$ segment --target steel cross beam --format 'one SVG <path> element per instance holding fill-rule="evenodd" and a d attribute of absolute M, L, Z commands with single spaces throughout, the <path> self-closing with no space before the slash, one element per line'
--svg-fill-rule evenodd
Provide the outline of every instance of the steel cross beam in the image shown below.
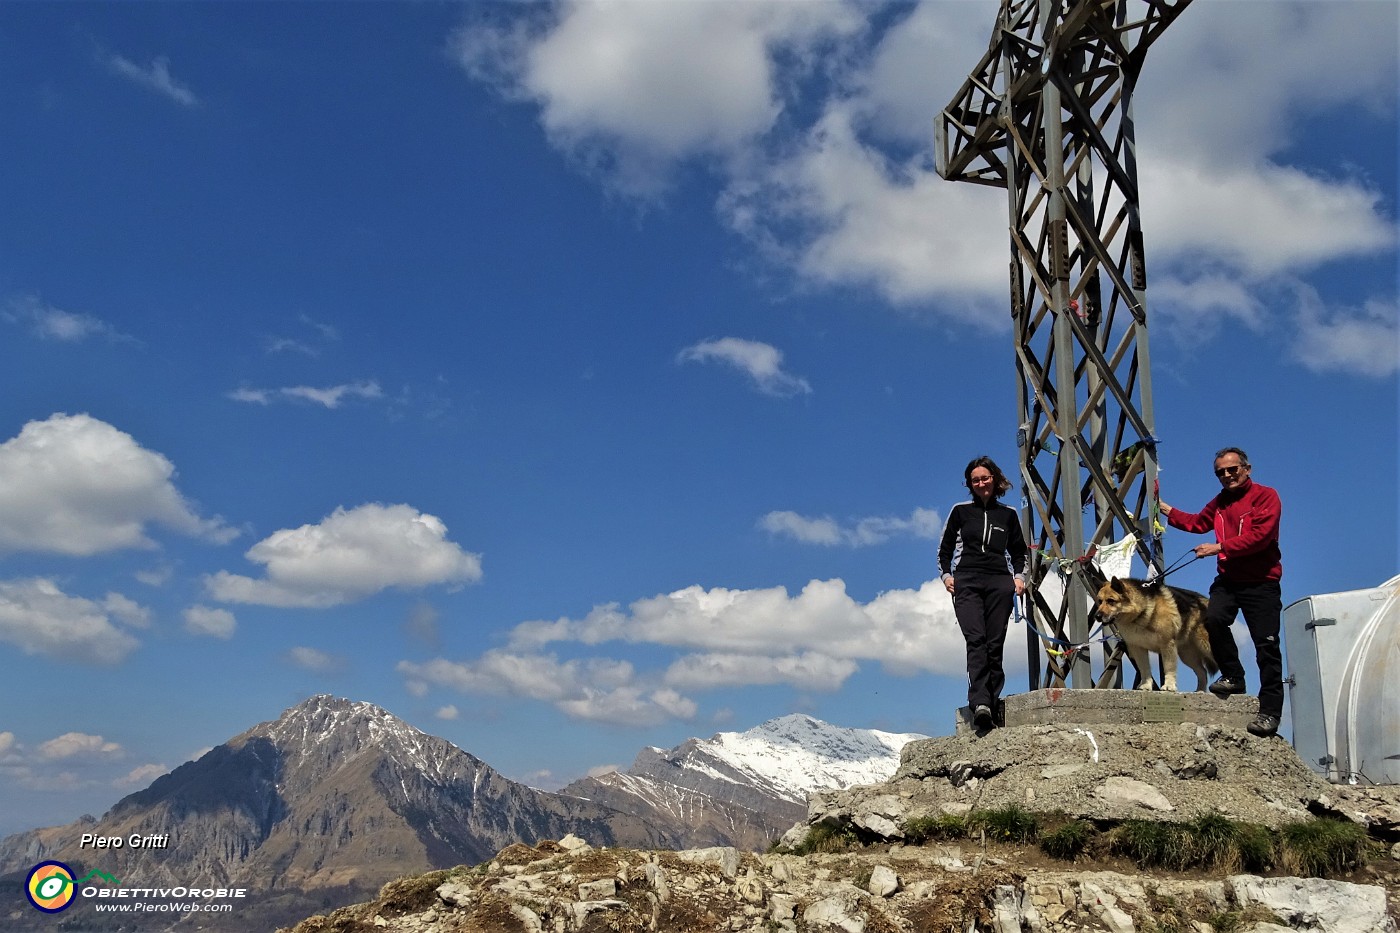
<path fill-rule="evenodd" d="M 1086 561 L 1091 549 L 1136 533 L 1140 557 L 1160 572 L 1162 568 L 1156 489 L 1157 467 L 1146 321 L 1146 286 L 1131 98 L 1147 50 L 1191 0 L 1003 0 L 989 49 L 935 123 L 937 171 L 944 179 L 1003 187 L 1008 190 L 1011 251 L 1010 291 L 1019 383 L 1017 439 L 1022 486 L 1021 521 L 1032 549 L 1030 619 L 1036 628 L 1073 647 L 1088 640 L 1095 571 Z M 1043 652 L 1036 633 L 1027 631 L 1032 688 L 1121 684 L 1121 645 L 1094 678 L 1087 651 Z M 1065 594 L 1057 606 L 1043 596 L 1040 585 L 1052 570 L 1063 575 Z"/>

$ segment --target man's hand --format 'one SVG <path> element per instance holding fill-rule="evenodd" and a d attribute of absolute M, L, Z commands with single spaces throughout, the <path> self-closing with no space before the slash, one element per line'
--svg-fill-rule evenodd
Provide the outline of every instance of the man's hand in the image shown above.
<path fill-rule="evenodd" d="M 1160 501 L 1159 504 L 1160 510 L 1163 515 L 1169 515 L 1174 509 L 1164 501 Z"/>
<path fill-rule="evenodd" d="M 948 593 L 953 594 L 955 589 L 955 583 L 954 578 L 951 574 L 943 577 L 943 583 Z"/>
<path fill-rule="evenodd" d="M 1014 581 L 1015 592 L 1017 596 L 1023 595 L 1025 591 L 1025 581 L 1019 578 L 1015 578 Z"/>
<path fill-rule="evenodd" d="M 1218 554 L 1222 551 L 1221 544 L 1215 543 L 1207 543 L 1199 545 L 1194 548 L 1194 552 L 1198 558 L 1202 558 Z"/>

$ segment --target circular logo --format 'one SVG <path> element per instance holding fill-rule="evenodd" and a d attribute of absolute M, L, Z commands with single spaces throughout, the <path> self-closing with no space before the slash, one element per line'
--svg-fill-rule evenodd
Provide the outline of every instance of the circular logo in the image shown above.
<path fill-rule="evenodd" d="M 25 889 L 28 900 L 37 910 L 48 913 L 57 913 L 67 908 L 74 899 L 75 888 L 72 870 L 66 864 L 56 861 L 46 861 L 38 864 L 31 869 L 26 879 Z"/>

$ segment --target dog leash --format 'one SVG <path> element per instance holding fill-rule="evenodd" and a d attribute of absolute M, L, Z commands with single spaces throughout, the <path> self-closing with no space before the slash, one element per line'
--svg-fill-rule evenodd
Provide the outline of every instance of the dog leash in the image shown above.
<path fill-rule="evenodd" d="M 1160 574 L 1154 578 L 1144 582 L 1144 588 L 1151 588 L 1158 585 L 1170 574 L 1185 568 L 1202 557 L 1194 554 L 1194 547 L 1189 549 Z M 1189 560 L 1182 559 L 1190 556 Z"/>
<path fill-rule="evenodd" d="M 1090 632 L 1086 641 L 1078 644 L 1044 633 L 1032 624 L 1022 608 L 1023 595 L 1013 596 L 1013 617 L 1016 624 L 1025 621 L 1028 628 L 1045 642 L 1065 646 L 1057 650 L 1046 646 L 1045 650 L 1048 654 L 1065 657 L 1072 663 L 1076 654 L 1097 642 L 1106 642 L 1111 636 L 1095 639 L 1095 635 L 1105 627 L 1105 623 L 1101 622 Z"/>

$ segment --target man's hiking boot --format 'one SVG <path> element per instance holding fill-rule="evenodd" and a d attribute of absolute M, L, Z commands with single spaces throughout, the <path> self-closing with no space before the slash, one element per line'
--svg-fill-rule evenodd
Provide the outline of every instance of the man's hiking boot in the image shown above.
<path fill-rule="evenodd" d="M 983 705 L 979 705 L 975 707 L 973 715 L 973 723 L 979 729 L 984 730 L 988 730 L 992 728 L 994 724 L 992 712 L 989 706 Z"/>
<path fill-rule="evenodd" d="M 1248 732 L 1259 737 L 1272 737 L 1276 735 L 1279 727 L 1280 721 L 1279 717 L 1270 715 L 1260 714 L 1246 727 Z"/>
<path fill-rule="evenodd" d="M 1246 687 L 1242 681 L 1222 676 L 1209 686 L 1209 691 L 1217 696 L 1222 697 L 1245 693 Z"/>

